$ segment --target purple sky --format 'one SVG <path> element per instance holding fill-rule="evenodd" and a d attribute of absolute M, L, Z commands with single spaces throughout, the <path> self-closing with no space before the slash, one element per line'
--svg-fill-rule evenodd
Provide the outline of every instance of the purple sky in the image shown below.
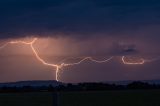
<path fill-rule="evenodd" d="M 121 58 L 123 56 L 129 56 L 139 58 L 149 59 L 158 58 L 160 54 L 159 42 L 160 38 L 160 2 L 157 0 L 148 1 L 144 0 L 99 0 L 46 0 L 1 0 L 0 3 L 0 45 L 12 40 L 27 40 L 31 41 L 32 37 L 37 37 L 38 39 L 34 45 L 40 56 L 46 61 L 50 63 L 59 63 L 63 58 L 91 56 L 95 59 L 102 60 L 111 56 L 115 56 L 112 60 L 106 63 L 98 64 L 86 60 L 83 64 L 68 67 L 64 67 L 59 79 L 64 82 L 85 82 L 102 81 L 125 80 L 141 80 L 160 79 L 160 59 L 152 62 L 148 62 L 142 65 L 126 65 L 122 63 Z M 54 68 L 43 65 L 36 59 L 28 45 L 18 45 L 8 45 L 6 48 L 0 49 L 0 82 L 27 80 L 55 80 L 55 73 Z M 79 61 L 79 59 L 70 59 L 64 62 L 66 63 L 70 63 Z"/>

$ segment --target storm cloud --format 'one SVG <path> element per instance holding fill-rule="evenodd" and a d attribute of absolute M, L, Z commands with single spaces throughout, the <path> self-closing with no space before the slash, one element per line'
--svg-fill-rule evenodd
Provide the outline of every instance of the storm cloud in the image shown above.
<path fill-rule="evenodd" d="M 60 78 L 62 81 L 69 82 L 95 81 L 116 80 L 158 79 L 160 77 L 159 66 L 159 58 L 155 61 L 151 63 L 145 63 L 148 65 L 130 66 L 122 64 L 121 56 L 135 56 L 146 59 L 151 58 L 155 58 L 160 56 L 160 48 L 156 45 L 160 45 L 160 4 L 160 0 L 0 0 L 0 46 L 11 40 L 15 41 L 19 40 L 30 41 L 35 37 L 39 38 L 34 44 L 34 46 L 40 56 L 46 61 L 50 63 L 57 63 L 65 57 L 80 57 L 91 56 L 95 59 L 103 59 L 106 57 L 114 56 L 113 60 L 107 63 L 101 64 L 96 64 L 89 61 L 86 61 L 80 65 L 69 67 L 65 67 L 63 73 Z M 0 82 L 23 80 L 55 79 L 55 74 L 52 68 L 44 66 L 33 56 L 33 52 L 29 45 L 20 45 L 9 45 L 5 48 L 1 49 L 0 56 L 0 67 L 1 69 Z M 78 60 L 66 61 L 64 62 L 77 62 Z M 6 67 L 6 63 L 9 67 Z M 45 71 L 50 70 L 52 71 Z"/>
<path fill-rule="evenodd" d="M 159 32 L 160 16 L 159 12 L 160 10 L 160 1 L 156 0 L 114 0 L 66 0 L 22 0 L 24 1 L 18 0 L 0 0 L 0 38 L 10 38 L 32 36 L 53 36 L 51 37 L 64 36 L 78 37 L 83 38 L 83 37 L 102 36 L 123 36 L 127 37 L 140 36 L 154 36 L 159 38 L 160 30 Z"/>

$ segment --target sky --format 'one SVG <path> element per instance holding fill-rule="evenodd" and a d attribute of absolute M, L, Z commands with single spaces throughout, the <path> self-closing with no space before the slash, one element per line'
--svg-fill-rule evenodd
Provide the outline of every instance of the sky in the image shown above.
<path fill-rule="evenodd" d="M 72 63 L 80 61 L 83 57 L 90 56 L 95 59 L 100 60 L 104 60 L 105 58 L 114 57 L 113 59 L 105 63 L 98 64 L 87 60 L 81 64 L 67 67 L 63 67 L 62 71 L 59 74 L 59 80 L 63 82 L 92 82 L 109 81 L 132 80 L 152 80 L 160 78 L 160 49 L 158 45 L 160 45 L 160 2 L 159 0 L 0 0 L 0 46 L 10 41 L 18 41 L 16 40 L 31 41 L 34 37 L 38 38 L 34 46 L 40 56 L 49 63 L 60 64 L 61 62 L 68 63 Z M 32 51 L 29 45 L 24 45 L 12 44 L 0 49 L 0 82 L 9 82 L 27 80 L 55 80 L 55 69 L 52 67 L 46 66 L 37 60 Z M 133 63 L 142 60 L 140 59 L 151 60 L 155 60 L 141 65 L 131 65 L 123 64 L 122 56 L 133 58 Z M 61 60 L 71 57 L 78 57 L 75 59 L 70 59 L 63 61 Z"/>

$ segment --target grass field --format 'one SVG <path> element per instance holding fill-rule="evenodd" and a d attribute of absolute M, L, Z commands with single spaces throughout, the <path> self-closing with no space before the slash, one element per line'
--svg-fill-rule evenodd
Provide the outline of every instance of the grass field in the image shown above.
<path fill-rule="evenodd" d="M 80 92 L 63 92 L 59 93 L 59 100 L 60 106 L 160 106 L 160 90 L 127 90 L 125 91 L 100 91 Z M 1 93 L 0 96 L 0 106 L 53 106 L 53 93 L 46 92 L 42 92 L 40 93 Z"/>

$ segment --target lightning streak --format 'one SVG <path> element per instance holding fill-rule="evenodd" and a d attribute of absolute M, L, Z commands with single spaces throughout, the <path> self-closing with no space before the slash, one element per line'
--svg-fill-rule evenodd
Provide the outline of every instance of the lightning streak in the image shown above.
<path fill-rule="evenodd" d="M 146 59 L 142 58 L 138 59 L 138 63 L 136 60 L 136 62 L 130 58 L 128 57 L 127 56 L 128 59 L 125 58 L 127 57 L 123 56 L 122 55 L 121 59 L 123 63 L 123 64 L 132 65 L 141 65 L 147 63 L 156 61 L 160 60 L 160 56 L 159 56 L 155 58 L 150 59 Z"/>
<path fill-rule="evenodd" d="M 92 61 L 93 62 L 99 63 L 103 63 L 108 61 L 112 59 L 114 57 L 109 57 L 111 58 L 107 59 L 100 61 L 96 60 L 91 57 L 86 57 L 80 60 L 79 62 L 66 64 L 67 63 L 61 63 L 60 65 L 56 64 L 49 63 L 44 60 L 39 56 L 37 51 L 36 50 L 33 45 L 37 40 L 37 38 L 34 38 L 31 42 L 27 42 L 23 41 L 19 40 L 21 41 L 12 41 L 8 42 L 0 47 L 0 49 L 2 49 L 6 47 L 7 45 L 12 44 L 22 44 L 29 45 L 30 46 L 33 53 L 37 59 L 39 61 L 43 64 L 47 66 L 50 66 L 56 69 L 56 80 L 59 81 L 58 78 L 60 69 L 66 66 L 71 66 L 81 64 L 83 61 L 88 60 Z"/>
<path fill-rule="evenodd" d="M 8 42 L 1 46 L 0 45 L 0 49 L 2 49 L 6 47 L 7 45 L 12 44 L 21 44 L 28 45 L 30 46 L 33 53 L 37 59 L 39 61 L 43 64 L 47 66 L 51 66 L 51 67 L 55 68 L 56 74 L 56 80 L 59 81 L 58 76 L 59 78 L 59 73 L 62 68 L 68 66 L 78 65 L 85 61 L 89 60 L 89 61 L 97 63 L 105 63 L 111 60 L 112 58 L 113 60 L 113 56 L 109 58 L 102 60 L 97 60 L 91 57 L 85 57 L 80 60 L 80 61 L 72 63 L 65 63 L 62 61 L 64 61 L 70 59 L 78 59 L 76 58 L 72 58 L 74 57 L 68 58 L 67 58 L 61 61 L 62 62 L 63 62 L 63 63 L 58 64 L 54 64 L 46 62 L 45 60 L 40 57 L 38 53 L 34 47 L 34 43 L 39 39 L 35 38 L 32 41 L 28 42 L 22 41 L 20 40 L 16 41 L 12 41 Z M 145 62 L 149 62 L 159 60 L 160 58 L 160 56 L 157 60 L 157 58 L 150 60 L 146 60 L 142 58 L 138 60 L 140 61 L 136 62 L 133 62 L 132 59 L 129 58 L 129 59 L 124 56 L 122 56 L 121 59 L 123 63 L 123 64 L 132 65 L 141 65 L 145 63 Z"/>
<path fill-rule="evenodd" d="M 144 61 L 149 62 L 153 62 L 159 60 L 160 60 L 160 56 L 158 56 L 158 57 L 150 59 L 147 59 Z"/>
<path fill-rule="evenodd" d="M 85 57 L 79 61 L 74 63 L 70 63 L 68 64 L 62 63 L 64 67 L 65 66 L 69 66 L 78 65 L 87 60 L 89 60 L 96 63 L 102 63 L 107 62 L 113 58 L 113 56 L 109 58 L 104 60 L 96 60 L 91 57 Z"/>
<path fill-rule="evenodd" d="M 123 63 L 129 65 L 140 65 L 145 63 L 145 60 L 141 58 L 139 61 L 140 62 L 132 62 L 128 61 L 124 58 L 127 58 L 125 56 L 121 56 L 123 57 L 121 58 Z"/>
<path fill-rule="evenodd" d="M 8 45 L 9 43 L 9 42 L 5 44 L 0 47 L 0 49 L 2 49 Z"/>
<path fill-rule="evenodd" d="M 61 69 L 61 64 L 60 66 L 55 64 L 52 64 L 48 63 L 41 58 L 38 54 L 36 50 L 33 45 L 36 41 L 37 39 L 38 38 L 34 38 L 31 42 L 19 41 L 14 41 L 8 42 L 0 47 L 0 49 L 4 48 L 5 47 L 9 44 L 21 44 L 30 45 L 30 46 L 32 50 L 32 51 L 37 59 L 43 64 L 48 66 L 52 66 L 52 67 L 56 68 L 56 79 L 58 82 L 58 72 L 60 67 Z"/>

